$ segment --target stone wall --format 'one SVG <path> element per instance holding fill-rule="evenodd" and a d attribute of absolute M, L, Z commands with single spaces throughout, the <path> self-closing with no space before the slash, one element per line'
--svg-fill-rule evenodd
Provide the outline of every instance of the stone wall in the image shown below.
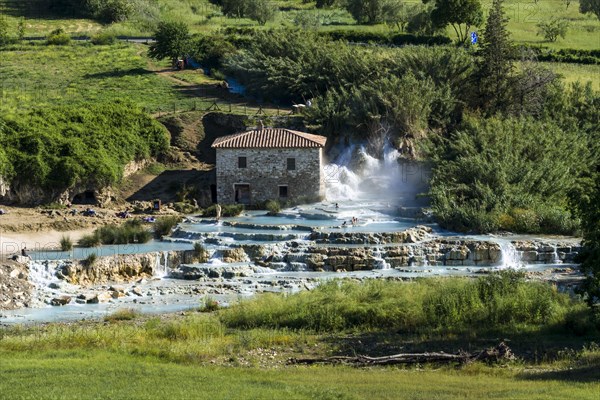
<path fill-rule="evenodd" d="M 216 169 L 217 173 L 217 195 L 219 203 L 235 203 L 234 184 L 250 184 L 250 203 L 255 204 L 268 200 L 279 198 L 279 185 L 288 185 L 288 200 L 296 200 L 302 198 L 315 199 L 324 197 L 324 182 L 322 178 L 322 148 L 287 148 L 285 149 L 217 149 Z M 247 168 L 238 168 L 238 157 L 247 157 Z M 295 158 L 295 170 L 287 170 L 287 158 Z"/>

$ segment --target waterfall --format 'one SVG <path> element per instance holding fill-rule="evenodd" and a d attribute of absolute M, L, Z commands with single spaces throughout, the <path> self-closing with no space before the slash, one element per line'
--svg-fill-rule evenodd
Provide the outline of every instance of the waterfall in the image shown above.
<path fill-rule="evenodd" d="M 367 199 L 395 199 L 399 192 L 403 176 L 401 165 L 398 161 L 400 153 L 386 142 L 381 149 L 382 157 L 376 157 L 368 152 L 367 148 L 363 145 L 352 145 L 348 147 L 338 156 L 334 162 L 326 165 L 324 169 L 326 184 L 326 199 L 332 201 Z"/>
<path fill-rule="evenodd" d="M 497 243 L 499 244 L 501 252 L 500 269 L 512 269 L 524 267 L 520 256 L 514 245 L 509 240 L 499 239 L 498 238 Z"/>
<path fill-rule="evenodd" d="M 58 282 L 59 280 L 56 276 L 56 264 L 48 261 L 40 262 L 31 261 L 28 263 L 29 273 L 29 280 L 35 287 L 39 289 L 48 287 L 50 283 L 54 282 Z"/>
<path fill-rule="evenodd" d="M 559 264 L 563 262 L 561 261 L 557 251 L 557 246 L 555 245 L 550 245 L 553 247 L 552 260 L 552 264 Z"/>
<path fill-rule="evenodd" d="M 382 256 L 382 252 L 379 248 L 375 248 L 373 252 L 373 258 L 375 261 L 375 268 L 384 270 L 386 269 L 390 269 L 390 265 L 385 260 Z"/>
<path fill-rule="evenodd" d="M 158 278 L 163 278 L 169 276 L 168 261 L 168 252 L 164 251 L 165 252 L 156 252 L 155 257 L 154 276 Z"/>

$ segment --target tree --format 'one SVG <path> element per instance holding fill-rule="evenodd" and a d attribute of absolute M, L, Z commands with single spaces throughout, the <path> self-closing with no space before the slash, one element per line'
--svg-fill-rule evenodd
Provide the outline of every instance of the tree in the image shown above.
<path fill-rule="evenodd" d="M 483 14 L 479 0 L 435 0 L 435 6 L 431 14 L 432 21 L 434 25 L 440 28 L 444 28 L 448 25 L 452 25 L 457 37 L 458 43 L 465 43 L 469 34 L 469 30 L 471 26 L 477 26 L 481 24 L 483 19 Z M 422 0 L 426 3 L 431 0 Z"/>
<path fill-rule="evenodd" d="M 512 60 L 514 51 L 507 28 L 508 19 L 506 17 L 502 5 L 503 0 L 494 0 L 486 24 L 481 42 L 481 49 L 479 53 L 481 57 L 475 77 L 478 81 L 480 106 L 485 109 L 491 114 L 504 108 L 506 102 L 508 101 L 507 96 L 509 89 L 509 81 L 511 72 L 513 68 Z"/>
<path fill-rule="evenodd" d="M 580 12 L 585 14 L 588 13 L 594 14 L 600 21 L 600 0 L 580 0 L 580 9 L 579 7 Z"/>
<path fill-rule="evenodd" d="M 174 65 L 179 58 L 184 56 L 190 49 L 191 39 L 187 25 L 182 22 L 160 22 L 154 36 L 155 42 L 151 44 L 148 53 L 150 57 L 157 59 L 171 58 Z"/>
<path fill-rule="evenodd" d="M 265 25 L 269 21 L 273 20 L 276 12 L 275 8 L 269 0 L 245 0 L 245 16 L 250 19 L 256 21 L 261 25 Z"/>
<path fill-rule="evenodd" d="M 366 24 L 370 25 L 379 23 L 397 20 L 402 8 L 402 3 L 398 0 L 348 0 L 346 3 L 346 8 L 347 10 L 359 24 Z"/>
<path fill-rule="evenodd" d="M 561 19 L 553 18 L 549 21 L 545 22 L 541 22 L 537 24 L 538 30 L 537 36 L 543 35 L 546 40 L 551 42 L 555 42 L 559 36 L 564 39 L 566 35 L 569 24 L 567 20 Z"/>

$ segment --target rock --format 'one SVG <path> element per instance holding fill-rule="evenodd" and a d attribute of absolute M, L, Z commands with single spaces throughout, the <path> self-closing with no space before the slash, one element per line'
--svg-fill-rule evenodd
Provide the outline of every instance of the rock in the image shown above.
<path fill-rule="evenodd" d="M 143 293 L 141 288 L 136 286 L 131 289 L 131 293 L 132 293 L 138 296 L 143 296 Z"/>
<path fill-rule="evenodd" d="M 63 306 L 69 304 L 71 301 L 71 297 L 69 296 L 64 295 L 52 299 L 49 303 L 53 306 Z"/>
<path fill-rule="evenodd" d="M 51 282 L 48 286 L 49 288 L 59 290 L 61 289 L 61 287 L 60 283 L 56 282 Z"/>

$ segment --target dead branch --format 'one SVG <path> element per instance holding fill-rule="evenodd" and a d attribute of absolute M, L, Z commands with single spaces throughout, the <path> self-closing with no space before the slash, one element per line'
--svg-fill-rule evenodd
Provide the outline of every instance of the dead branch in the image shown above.
<path fill-rule="evenodd" d="M 404 353 L 380 357 L 372 357 L 363 355 L 359 355 L 355 357 L 343 356 L 338 356 L 319 358 L 313 358 L 301 359 L 291 358 L 288 362 L 291 364 L 303 364 L 307 365 L 316 364 L 348 364 L 356 366 L 377 366 L 403 364 L 446 363 L 457 363 L 464 364 L 475 361 L 494 362 L 515 360 L 515 356 L 507 345 L 503 341 L 497 346 L 475 353 L 459 352 L 454 354 L 442 352 L 408 353 Z"/>

